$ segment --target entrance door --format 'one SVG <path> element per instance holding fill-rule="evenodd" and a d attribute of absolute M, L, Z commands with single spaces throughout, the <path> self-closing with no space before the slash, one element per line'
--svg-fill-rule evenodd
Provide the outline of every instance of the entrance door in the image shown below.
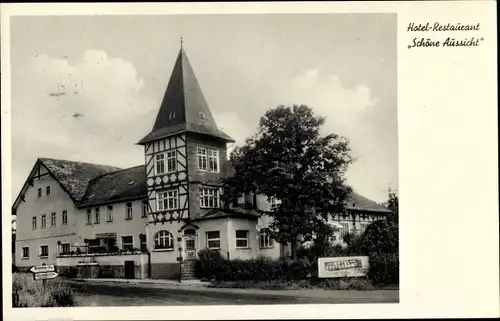
<path fill-rule="evenodd" d="M 125 278 L 128 279 L 134 279 L 135 277 L 135 266 L 134 261 L 125 261 Z"/>
<path fill-rule="evenodd" d="M 190 260 L 196 259 L 197 255 L 196 242 L 196 236 L 184 236 L 184 254 L 184 258 Z"/>

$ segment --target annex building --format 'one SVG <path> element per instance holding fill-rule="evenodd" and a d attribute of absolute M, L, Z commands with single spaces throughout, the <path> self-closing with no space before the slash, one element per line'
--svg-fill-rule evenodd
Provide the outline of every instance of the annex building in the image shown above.
<path fill-rule="evenodd" d="M 126 169 L 74 161 L 39 158 L 34 165 L 12 208 L 16 217 L 15 265 L 21 270 L 44 263 L 56 265 L 60 274 L 83 277 L 147 278 L 177 278 L 188 279 L 193 277 L 193 264 L 199 250 L 206 248 L 216 249 L 229 258 L 253 258 L 261 255 L 275 258 L 289 255 L 289 245 L 275 243 L 265 232 L 270 219 L 255 210 L 240 206 L 249 202 L 262 212 L 271 207 L 266 197 L 259 195 L 247 195 L 241 198 L 239 204 L 221 205 L 220 195 L 223 191 L 219 179 L 232 173 L 227 155 L 227 144 L 235 141 L 230 136 L 219 130 L 205 99 L 185 51 L 181 47 L 152 130 L 138 142 L 144 149 L 144 164 Z M 333 237 L 340 242 L 342 234 L 349 232 L 361 232 L 370 223 L 385 216 L 390 210 L 354 192 L 344 213 L 334 215 L 332 223 L 338 228 Z"/>

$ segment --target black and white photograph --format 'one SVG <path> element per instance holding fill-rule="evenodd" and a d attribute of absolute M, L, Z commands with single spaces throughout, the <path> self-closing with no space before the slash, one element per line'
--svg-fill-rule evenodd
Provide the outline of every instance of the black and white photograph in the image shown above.
<path fill-rule="evenodd" d="M 398 210 L 396 14 L 340 14 L 300 15 L 87 16 L 15 17 L 12 21 L 12 189 L 18 193 L 13 200 L 13 305 L 17 307 L 52 306 L 110 306 L 317 303 L 375 303 L 398 302 Z"/>
<path fill-rule="evenodd" d="M 479 247 L 496 244 L 488 228 L 496 226 L 470 216 L 492 213 L 489 179 L 494 150 L 481 132 L 491 127 L 494 118 L 465 106 L 479 106 L 471 95 L 492 98 L 493 88 L 485 83 L 487 69 L 473 55 L 486 59 L 486 48 L 493 48 L 489 21 L 478 14 L 461 20 L 470 9 L 463 3 L 449 19 L 438 19 L 437 10 L 423 9 L 412 19 L 410 5 L 386 7 L 381 3 L 359 4 L 315 7 L 283 5 L 248 4 L 248 13 L 234 4 L 157 5 L 119 4 L 53 6 L 54 11 L 34 10 L 29 14 L 11 14 L 23 6 L 2 6 L 2 55 L 2 186 L 4 294 L 9 297 L 8 305 L 19 318 L 40 310 L 50 318 L 98 318 L 185 318 L 284 317 L 346 317 L 354 315 L 376 318 L 395 310 L 401 316 L 412 301 L 414 313 L 440 315 L 456 306 L 481 311 L 494 297 L 475 289 L 495 281 L 482 281 L 495 265 L 473 268 L 472 261 L 496 251 L 476 252 Z M 449 43 L 461 43 L 460 36 L 477 39 L 469 48 L 434 45 L 450 36 Z M 481 199 L 467 197 L 480 181 L 485 183 Z M 473 158 L 483 163 L 475 169 L 462 170 Z M 433 311 L 429 305 L 439 297 L 446 301 Z M 461 86 L 452 83 L 460 79 L 477 79 Z M 472 283 L 460 277 L 476 275 Z M 399 196 L 404 204 L 400 217 Z M 457 297 L 442 294 L 445 289 Z"/>

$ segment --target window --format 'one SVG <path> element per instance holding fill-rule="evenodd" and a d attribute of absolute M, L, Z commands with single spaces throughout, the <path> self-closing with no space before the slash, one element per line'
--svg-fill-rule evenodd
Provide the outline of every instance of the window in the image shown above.
<path fill-rule="evenodd" d="M 131 251 L 133 248 L 133 236 L 122 236 L 122 249 L 125 250 Z"/>
<path fill-rule="evenodd" d="M 47 186 L 46 189 L 46 195 L 49 196 L 51 192 L 51 190 L 50 186 Z"/>
<path fill-rule="evenodd" d="M 360 225 L 361 233 L 363 233 L 370 224 L 371 223 L 361 223 Z"/>
<path fill-rule="evenodd" d="M 44 228 L 46 227 L 46 222 L 47 224 L 46 219 L 46 214 L 43 214 L 41 217 L 41 227 Z"/>
<path fill-rule="evenodd" d="M 174 244 L 173 243 L 173 237 L 171 233 L 165 230 L 160 230 L 162 231 L 157 232 L 154 239 L 155 247 L 155 249 L 173 249 Z"/>
<path fill-rule="evenodd" d="M 68 254 L 70 251 L 70 243 L 65 243 L 61 244 L 61 254 Z"/>
<path fill-rule="evenodd" d="M 282 203 L 281 202 L 281 201 L 275 198 L 276 197 L 271 197 L 270 203 L 272 208 L 273 207 L 277 206 Z"/>
<path fill-rule="evenodd" d="M 200 190 L 200 207 L 203 208 L 218 208 L 219 206 L 219 193 L 218 189 L 208 188 L 203 188 L 201 189 Z"/>
<path fill-rule="evenodd" d="M 273 246 L 273 241 L 270 236 L 269 230 L 265 229 L 262 229 L 259 234 L 259 247 L 262 248 L 272 248 Z"/>
<path fill-rule="evenodd" d="M 192 238 L 188 238 L 190 239 L 186 239 L 185 242 L 186 246 L 186 250 L 194 250 L 196 249 L 195 244 L 195 240 Z"/>
<path fill-rule="evenodd" d="M 32 229 L 36 229 L 37 227 L 37 218 L 38 217 L 34 216 L 32 218 Z"/>
<path fill-rule="evenodd" d="M 350 232 L 349 225 L 349 223 L 340 223 L 343 227 L 340 232 L 341 237 L 345 236 L 346 235 Z"/>
<path fill-rule="evenodd" d="M 174 150 L 166 153 L 167 165 L 167 172 L 175 172 L 177 169 L 177 164 L 176 151 Z"/>
<path fill-rule="evenodd" d="M 131 220 L 132 218 L 132 213 L 133 209 L 132 207 L 132 203 L 127 203 L 126 206 L 127 206 L 126 211 L 126 220 Z"/>
<path fill-rule="evenodd" d="M 108 206 L 107 209 L 107 222 L 112 222 L 113 220 L 113 206 Z"/>
<path fill-rule="evenodd" d="M 209 150 L 208 153 L 208 170 L 212 172 L 219 172 L 219 154 L 218 150 Z"/>
<path fill-rule="evenodd" d="M 38 198 L 42 197 L 42 189 L 40 188 L 38 188 Z"/>
<path fill-rule="evenodd" d="M 210 249 L 220 249 L 220 232 L 218 231 L 209 231 L 211 232 L 206 232 L 207 246 Z"/>
<path fill-rule="evenodd" d="M 148 216 L 148 202 L 146 201 L 144 202 L 143 203 L 143 207 L 142 216 L 143 218 Z"/>
<path fill-rule="evenodd" d="M 55 226 L 56 224 L 56 214 L 57 213 L 53 212 L 51 214 L 51 226 Z"/>
<path fill-rule="evenodd" d="M 198 147 L 197 149 L 198 165 L 199 170 L 203 170 L 206 171 L 207 169 L 207 150 L 204 148 L 200 148 Z"/>
<path fill-rule="evenodd" d="M 40 257 L 48 257 L 49 252 L 48 251 L 48 246 L 46 245 L 41 245 L 40 248 Z"/>
<path fill-rule="evenodd" d="M 248 248 L 248 236 L 249 232 L 246 230 L 237 230 L 236 233 L 236 248 Z"/>
<path fill-rule="evenodd" d="M 100 222 L 100 208 L 98 207 L 96 208 L 95 209 L 95 224 L 99 224 Z"/>
<path fill-rule="evenodd" d="M 140 234 L 139 237 L 140 241 L 141 249 L 142 252 L 146 252 L 147 251 L 147 247 L 146 236 L 145 234 Z"/>
<path fill-rule="evenodd" d="M 157 154 L 155 157 L 155 171 L 156 175 L 163 174 L 165 173 L 165 156 L 162 152 L 161 154 Z"/>
<path fill-rule="evenodd" d="M 157 195 L 157 207 L 159 211 L 166 210 L 171 210 L 178 209 L 178 191 L 176 190 L 167 190 L 169 191 L 159 192 Z"/>
<path fill-rule="evenodd" d="M 91 224 L 92 218 L 92 214 L 91 209 L 87 209 L 86 218 L 86 224 L 89 225 Z"/>
<path fill-rule="evenodd" d="M 22 258 L 24 259 L 28 259 L 29 257 L 29 247 L 23 247 L 22 250 Z"/>
<path fill-rule="evenodd" d="M 68 211 L 64 210 L 62 212 L 62 225 L 66 225 L 67 223 L 67 212 Z"/>

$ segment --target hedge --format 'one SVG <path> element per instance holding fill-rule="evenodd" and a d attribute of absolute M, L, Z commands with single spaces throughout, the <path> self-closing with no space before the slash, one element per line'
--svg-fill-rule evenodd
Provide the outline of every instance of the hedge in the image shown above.
<path fill-rule="evenodd" d="M 300 280 L 305 278 L 311 274 L 313 267 L 307 259 L 303 259 L 295 261 L 283 259 L 274 260 L 266 257 L 261 257 L 254 259 L 244 260 L 238 259 L 232 260 L 228 260 L 221 255 L 218 251 L 205 249 L 200 251 L 198 257 L 195 268 L 196 275 L 199 279 L 222 281 L 232 281 L 241 280 L 246 281 L 293 280 Z"/>

